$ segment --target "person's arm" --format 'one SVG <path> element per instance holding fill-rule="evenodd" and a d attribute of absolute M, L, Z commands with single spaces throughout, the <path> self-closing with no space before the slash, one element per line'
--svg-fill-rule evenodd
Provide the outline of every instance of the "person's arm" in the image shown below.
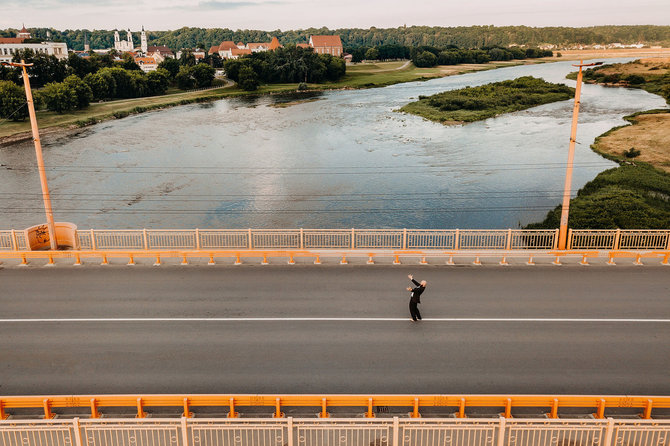
<path fill-rule="evenodd" d="M 411 280 L 413 284 L 417 286 L 418 288 L 421 284 L 412 278 Z"/>

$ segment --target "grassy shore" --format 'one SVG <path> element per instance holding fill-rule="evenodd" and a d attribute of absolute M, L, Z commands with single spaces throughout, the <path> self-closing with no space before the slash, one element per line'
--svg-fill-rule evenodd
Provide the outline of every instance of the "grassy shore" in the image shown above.
<path fill-rule="evenodd" d="M 234 96 L 272 94 L 297 91 L 298 83 L 264 85 L 254 92 L 247 92 L 233 85 L 204 91 L 182 92 L 178 91 L 166 95 L 104 102 L 91 104 L 88 108 L 64 114 L 41 110 L 37 112 L 38 123 L 41 131 L 48 130 L 44 133 L 58 133 L 65 129 L 73 129 L 90 125 L 107 120 L 122 118 L 129 115 L 148 111 L 197 102 L 206 102 Z M 528 62 L 517 61 L 485 64 L 467 64 L 452 66 L 439 66 L 431 68 L 417 68 L 411 63 L 401 62 L 382 62 L 374 64 L 358 64 L 347 67 L 347 73 L 340 81 L 321 84 L 308 84 L 310 91 L 338 89 L 354 89 L 380 87 L 405 82 L 418 81 L 475 71 L 486 70 Z M 0 123 L 0 146 L 30 139 L 30 124 L 27 120 L 18 122 L 8 121 Z"/>

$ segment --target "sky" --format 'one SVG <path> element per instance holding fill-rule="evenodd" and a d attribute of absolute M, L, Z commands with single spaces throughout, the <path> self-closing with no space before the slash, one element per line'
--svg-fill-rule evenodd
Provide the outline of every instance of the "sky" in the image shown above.
<path fill-rule="evenodd" d="M 311 27 L 346 28 L 392 28 L 405 25 L 448 26 L 492 25 L 564 26 L 577 27 L 599 25 L 670 25 L 670 0 L 519 0 L 0 0 L 0 28 L 20 28 L 23 23 L 28 27 L 52 27 L 56 29 L 126 29 L 169 30 L 185 27 L 276 30 L 303 29 Z"/>

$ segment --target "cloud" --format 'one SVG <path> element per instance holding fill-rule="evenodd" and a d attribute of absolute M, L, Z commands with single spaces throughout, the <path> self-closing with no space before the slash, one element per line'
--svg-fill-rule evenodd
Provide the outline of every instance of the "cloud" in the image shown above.
<path fill-rule="evenodd" d="M 206 1 L 202 1 L 198 3 L 198 9 L 217 10 L 231 10 L 258 6 L 281 5 L 289 3 L 285 1 L 275 0 L 259 1 L 261 2 L 251 1 L 229 1 L 210 0 Z"/>

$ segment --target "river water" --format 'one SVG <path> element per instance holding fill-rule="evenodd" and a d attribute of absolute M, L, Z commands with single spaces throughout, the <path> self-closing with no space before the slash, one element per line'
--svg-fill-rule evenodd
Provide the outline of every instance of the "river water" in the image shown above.
<path fill-rule="evenodd" d="M 572 99 L 461 126 L 447 126 L 393 111 L 422 95 L 530 75 L 574 86 L 564 75 L 574 70 L 570 61 L 538 65 L 518 66 L 368 90 L 336 91 L 315 95 L 317 100 L 283 108 L 273 107 L 278 102 L 296 100 L 296 96 L 226 99 L 211 103 L 182 106 L 103 123 L 43 147 L 56 221 L 71 221 L 82 228 L 364 228 L 512 228 L 543 219 L 547 212 L 561 202 L 573 104 Z M 614 126 L 625 124 L 621 117 L 642 110 L 667 107 L 663 99 L 640 90 L 583 85 L 573 180 L 573 193 L 600 172 L 615 165 L 589 150 L 594 138 Z M 44 221 L 39 182 L 31 144 L 0 148 L 0 229 L 23 228 Z"/>

